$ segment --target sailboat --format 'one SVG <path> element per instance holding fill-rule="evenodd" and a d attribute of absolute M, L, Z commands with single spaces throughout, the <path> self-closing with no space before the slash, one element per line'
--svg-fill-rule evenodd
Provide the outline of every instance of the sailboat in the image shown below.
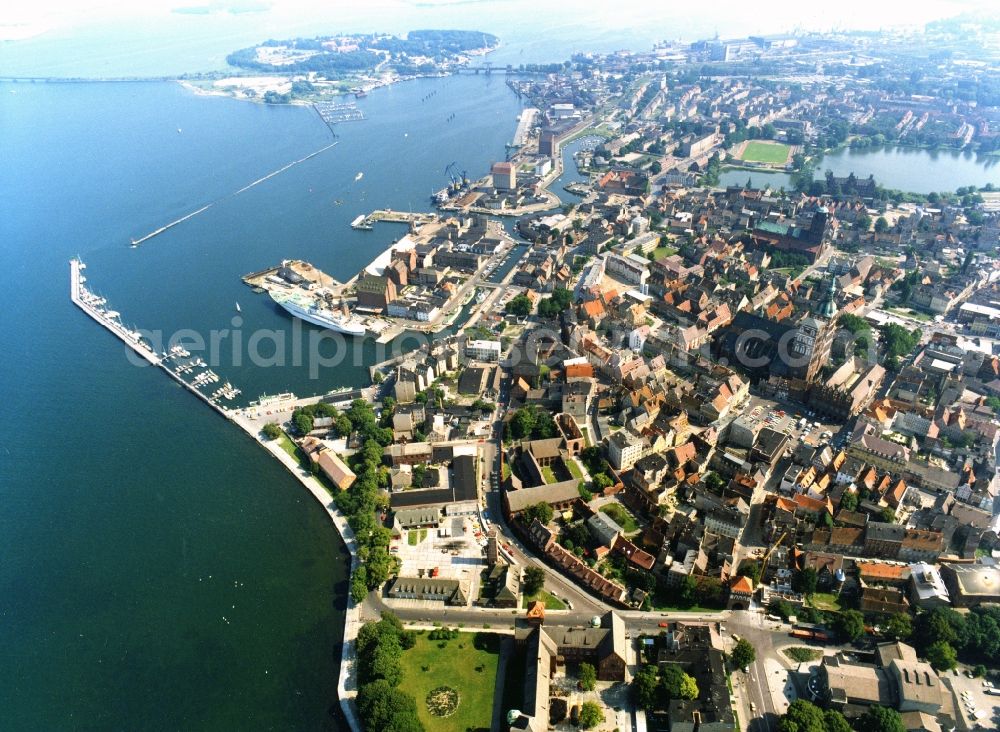
<path fill-rule="evenodd" d="M 237 302 L 236 301 L 235 306 L 237 312 L 241 312 L 241 308 L 239 303 Z"/>

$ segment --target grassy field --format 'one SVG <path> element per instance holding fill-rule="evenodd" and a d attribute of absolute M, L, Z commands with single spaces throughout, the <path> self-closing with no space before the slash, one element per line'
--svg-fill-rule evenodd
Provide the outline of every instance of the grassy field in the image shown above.
<path fill-rule="evenodd" d="M 416 645 L 403 653 L 404 676 L 399 689 L 412 695 L 416 701 L 418 715 L 425 729 L 446 732 L 464 732 L 468 729 L 489 729 L 491 725 L 494 689 L 496 680 L 500 637 L 494 634 L 461 632 L 456 639 L 445 641 L 430 641 L 426 635 L 418 635 Z M 453 688 L 459 695 L 459 706 L 453 715 L 442 718 L 431 715 L 425 702 L 429 692 L 443 685 Z"/>
<path fill-rule="evenodd" d="M 567 468 L 574 479 L 579 480 L 583 480 L 583 475 L 575 459 L 569 457 L 565 462 Z"/>
<path fill-rule="evenodd" d="M 290 456 L 297 461 L 300 467 L 306 470 L 312 470 L 312 465 L 309 459 L 305 454 L 291 439 L 284 431 L 277 439 L 277 441 L 281 448 Z M 336 489 L 324 473 L 314 473 L 316 479 L 331 496 L 335 494 Z"/>
<path fill-rule="evenodd" d="M 283 432 L 278 438 L 278 443 L 285 452 L 299 463 L 303 467 L 309 467 L 308 460 L 287 434 Z"/>
<path fill-rule="evenodd" d="M 542 590 L 533 595 L 524 595 L 522 599 L 522 607 L 526 609 L 531 601 L 540 600 L 545 603 L 545 608 L 549 610 L 558 610 L 567 609 L 563 601 L 544 590 Z"/>
<path fill-rule="evenodd" d="M 687 606 L 683 605 L 671 604 L 658 602 L 654 598 L 652 601 L 653 611 L 662 612 L 678 612 L 701 613 L 717 613 L 722 612 L 724 608 L 706 607 L 695 604 Z"/>
<path fill-rule="evenodd" d="M 757 141 L 748 141 L 739 157 L 744 161 L 751 162 L 757 162 L 783 165 L 787 161 L 789 149 L 789 146 L 780 143 Z"/>
<path fill-rule="evenodd" d="M 928 322 L 932 321 L 932 317 L 925 313 L 907 308 L 887 308 L 888 311 L 895 314 L 907 317 L 924 322 Z"/>
<path fill-rule="evenodd" d="M 554 472 L 550 466 L 543 466 L 541 469 L 542 475 L 546 483 L 553 483 L 557 482 Z"/>

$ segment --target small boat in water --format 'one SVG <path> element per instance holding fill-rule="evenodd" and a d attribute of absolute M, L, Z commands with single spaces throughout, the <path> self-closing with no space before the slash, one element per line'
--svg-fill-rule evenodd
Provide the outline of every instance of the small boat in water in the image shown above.
<path fill-rule="evenodd" d="M 241 312 L 241 308 L 239 303 L 237 302 L 236 301 L 235 306 L 237 312 Z"/>
<path fill-rule="evenodd" d="M 364 172 L 358 172 L 356 176 L 355 177 L 355 181 L 358 181 L 362 179 L 364 174 L 362 173 Z"/>

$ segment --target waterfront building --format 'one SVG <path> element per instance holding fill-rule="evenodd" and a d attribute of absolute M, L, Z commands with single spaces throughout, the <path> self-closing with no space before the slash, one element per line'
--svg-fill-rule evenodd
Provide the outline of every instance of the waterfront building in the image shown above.
<path fill-rule="evenodd" d="M 517 185 L 516 168 L 511 162 L 498 162 L 493 164 L 491 171 L 493 187 L 498 190 L 515 190 Z"/>
<path fill-rule="evenodd" d="M 386 310 L 388 304 L 394 301 L 397 297 L 395 285 L 389 277 L 366 274 L 357 282 L 356 289 L 359 308 L 380 312 Z"/>

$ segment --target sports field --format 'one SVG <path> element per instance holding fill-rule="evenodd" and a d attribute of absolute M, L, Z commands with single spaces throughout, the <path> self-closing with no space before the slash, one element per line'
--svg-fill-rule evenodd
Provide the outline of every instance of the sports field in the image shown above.
<path fill-rule="evenodd" d="M 748 162 L 755 162 L 784 165 L 789 157 L 789 146 L 781 143 L 757 141 L 747 141 L 739 156 L 741 160 Z"/>

